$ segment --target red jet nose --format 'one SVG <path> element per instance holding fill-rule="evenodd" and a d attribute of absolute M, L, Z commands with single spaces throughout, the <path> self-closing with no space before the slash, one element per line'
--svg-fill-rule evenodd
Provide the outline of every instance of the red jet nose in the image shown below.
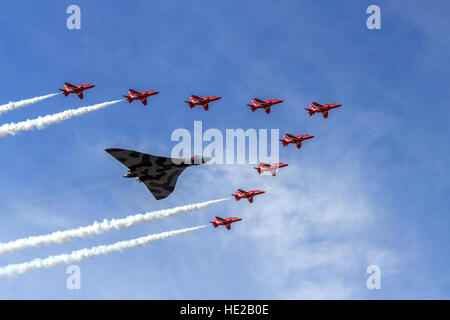
<path fill-rule="evenodd" d="M 279 166 L 280 168 L 288 166 L 288 164 L 284 163 L 280 163 Z"/>

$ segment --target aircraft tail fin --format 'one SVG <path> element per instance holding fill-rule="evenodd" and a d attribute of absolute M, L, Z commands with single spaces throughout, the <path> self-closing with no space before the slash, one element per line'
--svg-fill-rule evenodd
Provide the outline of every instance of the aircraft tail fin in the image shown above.
<path fill-rule="evenodd" d="M 57 89 L 60 91 L 67 97 L 69 94 L 69 92 L 67 90 L 63 89 Z"/>
<path fill-rule="evenodd" d="M 251 104 L 247 104 L 254 113 L 258 108 L 257 108 L 253 105 Z"/>
<path fill-rule="evenodd" d="M 280 139 L 280 142 L 282 142 L 283 146 L 286 147 L 288 143 L 284 140 L 282 139 Z"/>
<path fill-rule="evenodd" d="M 194 103 L 193 103 L 190 101 L 184 101 L 190 106 L 188 107 L 193 108 L 194 107 Z"/>
<path fill-rule="evenodd" d="M 237 201 L 241 200 L 240 199 L 238 195 L 236 194 L 232 194 L 232 195 L 236 200 Z"/>
<path fill-rule="evenodd" d="M 218 224 L 214 221 L 209 221 L 214 227 L 215 228 L 219 227 L 218 226 Z"/>
<path fill-rule="evenodd" d="M 314 113 L 314 111 L 310 109 L 306 108 L 305 111 L 306 109 L 311 117 Z"/>
<path fill-rule="evenodd" d="M 255 171 L 256 169 L 258 173 L 261 174 L 261 168 L 259 167 L 254 167 Z"/>
<path fill-rule="evenodd" d="M 123 95 L 124 99 L 125 97 L 130 104 L 133 100 L 130 96 L 126 95 Z"/>

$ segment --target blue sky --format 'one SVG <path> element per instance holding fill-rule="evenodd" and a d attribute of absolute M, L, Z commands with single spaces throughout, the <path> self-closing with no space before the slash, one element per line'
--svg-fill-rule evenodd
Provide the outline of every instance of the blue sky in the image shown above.
<path fill-rule="evenodd" d="M 155 233 L 203 224 L 216 215 L 244 217 L 230 232 L 208 228 L 188 235 L 81 262 L 82 290 L 66 289 L 66 266 L 38 270 L 17 278 L 0 280 L 0 298 L 77 299 L 254 298 L 258 299 L 311 298 L 449 298 L 450 279 L 448 275 L 449 183 L 449 70 L 448 1 L 354 1 L 343 4 L 335 1 L 139 1 L 126 2 L 92 1 L 21 1 L 3 3 L 0 15 L 0 104 L 55 92 L 65 82 L 97 84 L 80 99 L 60 96 L 0 116 L 0 123 L 8 123 L 119 98 L 129 88 L 160 91 L 147 106 L 124 103 L 40 130 L 0 139 L 0 242 L 82 226 L 99 220 L 225 197 L 239 187 L 267 190 L 252 204 L 230 201 L 199 211 L 117 232 L 0 256 L 1 266 Z M 316 135 L 300 152 L 294 148 L 280 149 L 280 160 L 291 164 L 275 178 L 256 175 L 250 165 L 209 166 L 186 170 L 172 196 L 157 202 L 142 185 L 121 178 L 125 168 L 102 150 L 109 147 L 119 147 L 168 156 L 174 144 L 169 138 L 175 128 L 193 129 L 194 120 L 203 120 L 203 128 L 279 128 L 281 133 L 294 132 Z M 269 116 L 262 112 L 252 113 L 245 105 L 253 97 L 286 99 Z M 330 118 L 309 117 L 303 108 L 313 101 L 343 103 L 343 107 L 330 113 Z M 198 108 L 189 110 L 183 101 L 191 94 L 223 96 L 206 112 Z M 371 3 L 381 6 L 382 29 L 373 31 L 366 29 L 366 9 Z M 82 30 L 66 29 L 66 8 L 73 3 L 81 6 Z M 366 289 L 366 268 L 372 264 L 380 265 L 382 290 Z"/>

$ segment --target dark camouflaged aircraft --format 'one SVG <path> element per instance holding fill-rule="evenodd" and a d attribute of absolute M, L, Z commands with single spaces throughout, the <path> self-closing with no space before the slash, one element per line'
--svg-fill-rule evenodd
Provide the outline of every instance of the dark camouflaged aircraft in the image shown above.
<path fill-rule="evenodd" d="M 130 150 L 113 148 L 104 150 L 123 164 L 128 168 L 128 173 L 123 176 L 125 178 L 132 178 L 136 177 L 138 182 L 143 182 L 157 200 L 163 199 L 170 195 L 174 190 L 179 175 L 188 167 L 194 165 L 199 165 L 207 162 L 211 160 L 210 158 L 193 157 L 189 159 L 171 158 L 161 157 Z"/>

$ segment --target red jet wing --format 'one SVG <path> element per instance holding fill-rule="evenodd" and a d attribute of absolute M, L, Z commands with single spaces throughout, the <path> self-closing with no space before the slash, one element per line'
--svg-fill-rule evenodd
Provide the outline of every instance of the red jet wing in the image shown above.
<path fill-rule="evenodd" d="M 312 102 L 314 105 L 320 109 L 321 108 L 323 108 L 323 106 L 316 102 Z"/>

